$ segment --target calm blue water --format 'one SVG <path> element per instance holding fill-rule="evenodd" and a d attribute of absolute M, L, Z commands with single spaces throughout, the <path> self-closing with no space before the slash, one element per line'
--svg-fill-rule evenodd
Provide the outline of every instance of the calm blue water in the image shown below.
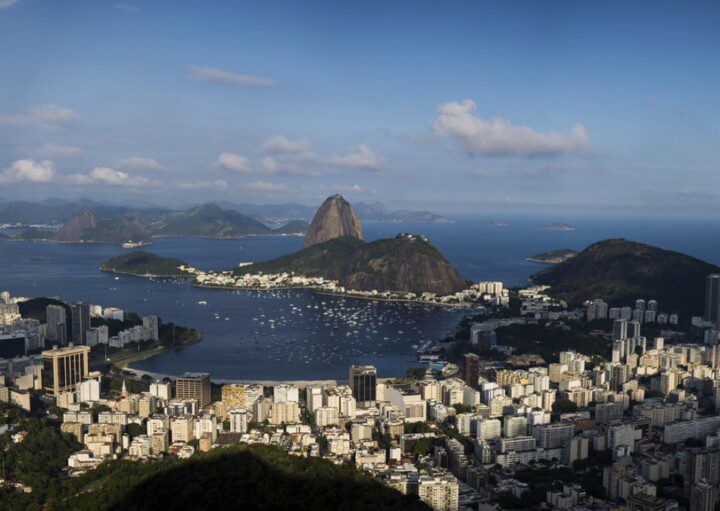
<path fill-rule="evenodd" d="M 463 313 L 440 308 L 380 303 L 323 296 L 309 292 L 245 293 L 206 289 L 121 276 L 119 280 L 98 271 L 100 262 L 126 250 L 113 245 L 80 245 L 0 242 L 0 288 L 24 296 L 57 296 L 66 300 L 83 300 L 145 314 L 156 313 L 164 319 L 205 331 L 203 343 L 135 364 L 137 368 L 165 374 L 178 374 L 189 370 L 210 372 L 215 379 L 324 379 L 346 377 L 349 363 L 370 363 L 377 366 L 381 376 L 398 376 L 415 363 L 412 346 L 444 335 L 453 329 Z M 368 222 L 362 226 L 367 240 L 390 236 L 402 231 L 426 234 L 465 277 L 474 280 L 499 280 L 511 285 L 524 283 L 528 276 L 543 266 L 524 260 L 535 253 L 558 248 L 580 249 L 597 240 L 612 237 L 624 237 L 683 252 L 720 264 L 720 221 L 680 220 L 660 221 L 539 217 L 507 219 L 509 227 L 484 227 L 478 219 L 462 219 L 447 225 Z M 147 250 L 166 256 L 180 258 L 202 269 L 227 268 L 240 262 L 261 260 L 296 251 L 302 244 L 301 237 L 252 237 L 240 240 L 214 240 L 190 238 L 163 238 Z M 546 222 L 567 222 L 577 227 L 573 232 L 558 232 L 539 229 Z M 206 307 L 197 303 L 202 300 L 209 302 Z"/>

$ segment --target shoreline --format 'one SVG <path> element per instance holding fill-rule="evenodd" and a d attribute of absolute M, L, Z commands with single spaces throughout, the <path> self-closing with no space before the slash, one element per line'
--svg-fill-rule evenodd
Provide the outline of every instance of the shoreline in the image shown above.
<path fill-rule="evenodd" d="M 300 285 L 292 286 L 281 286 L 270 288 L 256 288 L 214 285 L 202 285 L 192 281 L 192 276 L 164 275 L 156 275 L 138 274 L 116 270 L 106 269 L 101 268 L 100 271 L 106 273 L 111 273 L 141 278 L 175 279 L 187 281 L 194 287 L 206 289 L 216 289 L 230 291 L 253 292 L 265 292 L 295 290 L 310 290 L 320 295 L 331 296 L 341 298 L 353 298 L 371 301 L 375 301 L 405 303 L 446 307 L 474 308 L 475 302 L 469 302 L 447 303 L 423 300 L 418 300 L 403 298 L 385 298 L 378 296 L 366 296 L 349 293 L 323 291 L 316 286 L 304 286 Z"/>
<path fill-rule="evenodd" d="M 137 351 L 123 351 L 110 355 L 108 361 L 112 366 L 117 368 L 122 371 L 131 369 L 129 366 L 134 363 L 149 359 L 159 355 L 185 348 L 199 343 L 203 340 L 204 336 L 203 332 L 195 330 L 195 333 L 190 340 L 180 345 L 174 346 L 165 346 L 159 345 L 147 350 Z"/>

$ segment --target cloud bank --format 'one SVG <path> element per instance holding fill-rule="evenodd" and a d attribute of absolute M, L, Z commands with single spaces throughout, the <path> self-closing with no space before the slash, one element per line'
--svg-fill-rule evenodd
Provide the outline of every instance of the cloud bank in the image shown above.
<path fill-rule="evenodd" d="M 460 103 L 456 102 L 445 103 L 438 106 L 436 117 L 431 124 L 434 133 L 438 136 L 455 140 L 463 149 L 473 154 L 489 156 L 518 156 L 529 157 L 554 155 L 581 151 L 588 145 L 588 137 L 585 128 L 580 124 L 573 125 L 569 133 L 560 133 L 556 132 L 542 133 L 525 126 L 517 126 L 505 119 L 498 117 L 486 120 L 476 115 L 477 105 L 471 100 L 467 99 Z"/>

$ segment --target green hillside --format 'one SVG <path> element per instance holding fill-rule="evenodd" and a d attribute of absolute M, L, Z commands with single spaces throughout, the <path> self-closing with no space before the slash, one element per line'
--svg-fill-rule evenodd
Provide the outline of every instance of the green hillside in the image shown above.
<path fill-rule="evenodd" d="M 100 264 L 100 270 L 105 271 L 142 276 L 151 275 L 160 277 L 187 276 L 188 273 L 177 268 L 182 265 L 187 265 L 182 260 L 170 258 L 161 257 L 155 254 L 144 251 L 134 251 L 129 253 L 116 256 Z"/>
<path fill-rule="evenodd" d="M 609 239 L 592 244 L 573 258 L 538 272 L 530 278 L 536 283 L 550 285 L 552 295 L 577 305 L 588 299 L 601 298 L 614 305 L 632 305 L 635 299 L 656 299 L 660 310 L 681 312 L 684 316 L 702 315 L 704 304 L 705 280 L 708 274 L 720 272 L 717 266 L 681 253 L 623 239 Z"/>

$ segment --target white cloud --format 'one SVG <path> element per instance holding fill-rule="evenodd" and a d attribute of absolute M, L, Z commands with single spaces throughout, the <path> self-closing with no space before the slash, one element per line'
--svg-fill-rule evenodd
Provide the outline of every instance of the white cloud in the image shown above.
<path fill-rule="evenodd" d="M 36 183 L 45 183 L 53 181 L 55 177 L 55 171 L 54 164 L 48 160 L 36 161 L 32 159 L 23 159 L 14 162 L 0 173 L 0 183 L 8 183 L 25 181 Z"/>
<path fill-rule="evenodd" d="M 384 158 L 379 154 L 373 151 L 370 147 L 365 144 L 358 144 L 354 150 L 349 154 L 340 156 L 336 155 L 330 157 L 328 161 L 331 165 L 370 170 L 376 170 L 384 163 Z"/>
<path fill-rule="evenodd" d="M 255 181 L 255 182 L 244 184 L 243 187 L 244 188 L 257 191 L 280 191 L 285 190 L 289 187 L 284 183 L 276 183 L 260 181 Z"/>
<path fill-rule="evenodd" d="M 140 9 L 140 7 L 136 5 L 125 3 L 116 3 L 115 5 L 114 3 L 114 8 L 121 11 L 131 13 L 138 12 Z"/>
<path fill-rule="evenodd" d="M 228 152 L 224 152 L 219 155 L 216 165 L 223 169 L 243 173 L 251 173 L 252 171 L 247 157 L 237 154 Z"/>
<path fill-rule="evenodd" d="M 253 75 L 241 74 L 234 72 L 207 67 L 190 66 L 188 77 L 193 80 L 203 82 L 218 83 L 244 87 L 272 87 L 278 85 L 278 81 L 272 78 Z"/>
<path fill-rule="evenodd" d="M 38 151 L 43 157 L 53 158 L 68 159 L 80 157 L 83 152 L 81 148 L 77 147 L 58 145 L 52 143 L 48 143 Z"/>
<path fill-rule="evenodd" d="M 281 154 L 305 154 L 311 152 L 311 142 L 306 138 L 295 140 L 291 140 L 282 136 L 278 136 L 267 140 L 263 145 L 262 151 L 270 153 Z"/>
<path fill-rule="evenodd" d="M 132 176 L 125 172 L 115 170 L 109 167 L 96 167 L 88 174 L 75 173 L 69 176 L 71 182 L 78 185 L 92 185 L 97 184 L 113 186 L 119 186 L 140 187 L 154 185 L 159 183 L 140 176 Z"/>
<path fill-rule="evenodd" d="M 556 132 L 542 133 L 525 126 L 515 126 L 507 120 L 499 117 L 486 120 L 476 115 L 477 105 L 468 99 L 460 103 L 452 102 L 439 105 L 436 117 L 432 123 L 433 132 L 439 136 L 454 139 L 469 153 L 494 156 L 541 156 L 580 151 L 588 145 L 588 138 L 585 128 L 580 124 L 573 125 L 569 133 L 560 133 Z"/>
<path fill-rule="evenodd" d="M 30 112 L 30 117 L 37 122 L 47 124 L 66 124 L 74 122 L 77 118 L 76 114 L 72 109 L 52 104 L 48 104 L 33 108 Z"/>
<path fill-rule="evenodd" d="M 198 190 L 202 189 L 207 190 L 207 189 L 224 190 L 228 189 L 229 185 L 226 181 L 218 179 L 218 180 L 209 181 L 189 182 L 181 182 L 177 185 L 179 189 L 186 190 Z"/>
<path fill-rule="evenodd" d="M 131 157 L 118 161 L 117 166 L 124 170 L 145 170 L 160 171 L 165 170 L 165 167 L 153 158 L 143 157 Z"/>
<path fill-rule="evenodd" d="M 260 168 L 263 173 L 270 174 L 289 174 L 311 176 L 318 176 L 321 174 L 317 170 L 309 169 L 302 165 L 303 161 L 303 158 L 298 158 L 294 156 L 282 156 L 278 157 L 272 156 L 268 156 L 263 158 L 260 163 Z"/>
<path fill-rule="evenodd" d="M 363 189 L 360 185 L 356 184 L 337 184 L 333 185 L 330 185 L 328 188 L 338 192 L 352 192 L 359 193 L 363 191 Z"/>
<path fill-rule="evenodd" d="M 19 0 L 0 0 L 0 9 L 4 9 L 18 3 Z"/>

